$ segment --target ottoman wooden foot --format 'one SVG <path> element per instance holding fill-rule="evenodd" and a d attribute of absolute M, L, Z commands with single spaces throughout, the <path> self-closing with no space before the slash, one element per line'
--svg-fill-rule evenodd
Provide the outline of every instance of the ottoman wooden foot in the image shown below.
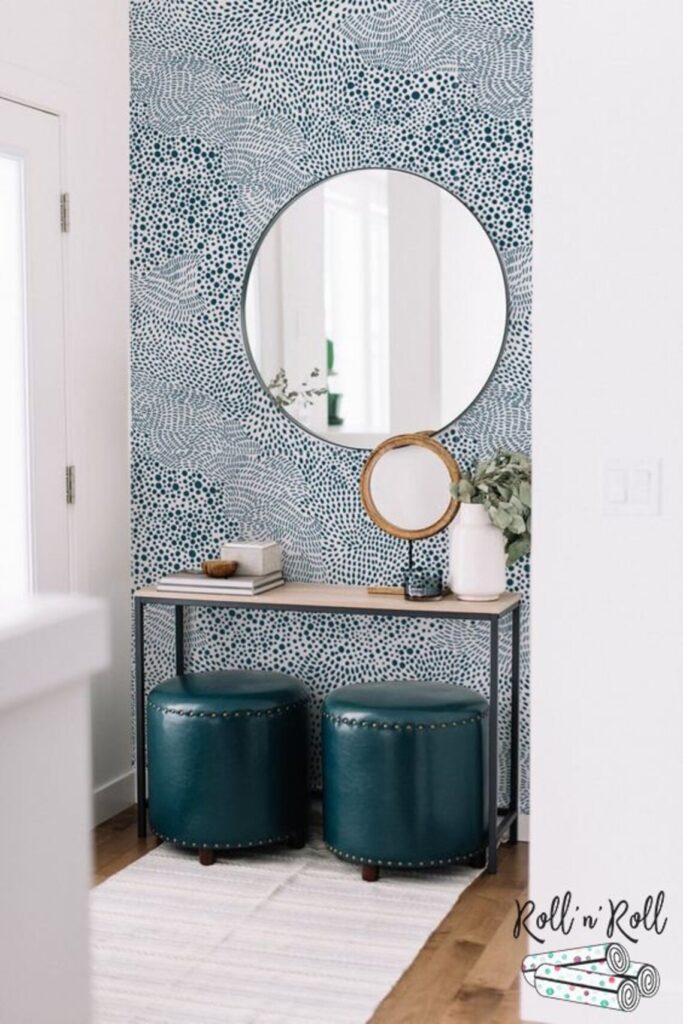
<path fill-rule="evenodd" d="M 485 851 L 480 851 L 471 857 L 469 861 L 469 865 L 474 868 L 482 869 L 486 866 L 487 860 L 487 856 Z"/>
<path fill-rule="evenodd" d="M 301 849 L 305 847 L 306 843 L 306 836 L 303 832 L 294 836 L 287 840 L 286 845 L 291 849 Z"/>
<path fill-rule="evenodd" d="M 214 864 L 216 860 L 216 854 L 215 850 L 208 848 L 200 848 L 199 853 L 199 861 L 202 866 L 210 866 Z"/>
<path fill-rule="evenodd" d="M 363 881 L 372 882 L 379 880 L 380 870 L 377 865 L 363 865 L 361 871 Z"/>

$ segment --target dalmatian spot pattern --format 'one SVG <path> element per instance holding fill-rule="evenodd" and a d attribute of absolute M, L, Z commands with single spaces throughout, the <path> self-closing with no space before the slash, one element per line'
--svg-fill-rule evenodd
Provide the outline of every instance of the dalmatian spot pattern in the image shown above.
<path fill-rule="evenodd" d="M 405 543 L 382 533 L 370 522 L 359 500 L 359 475 L 368 452 L 337 446 L 310 435 L 278 411 L 252 371 L 241 330 L 241 303 L 248 261 L 271 217 L 302 190 L 334 174 L 372 165 L 415 172 L 449 190 L 476 213 L 501 255 L 509 286 L 510 314 L 505 345 L 495 373 L 475 403 L 438 436 L 465 468 L 500 446 L 530 450 L 531 176 L 531 4 L 526 0 L 163 0 L 131 0 L 132 494 L 134 586 L 140 586 L 217 553 L 221 540 L 277 538 L 282 544 L 289 578 L 342 584 L 399 583 L 407 558 Z M 459 682 L 488 693 L 488 626 L 381 617 L 202 609 L 187 614 L 187 660 L 191 670 L 239 667 L 285 670 L 307 681 L 317 706 L 334 687 L 373 679 L 406 678 Z M 150 687 L 173 672 L 172 616 L 166 608 L 147 609 L 147 678 Z M 524 593 L 522 645 L 522 809 L 528 811 L 528 559 L 510 568 L 507 585 Z M 448 561 L 446 533 L 415 544 L 416 562 L 444 570 Z M 509 721 L 510 624 L 502 630 L 501 720 Z M 509 733 L 504 732 L 501 751 L 502 788 L 509 786 Z M 312 781 L 319 786 L 319 733 L 314 715 Z"/>

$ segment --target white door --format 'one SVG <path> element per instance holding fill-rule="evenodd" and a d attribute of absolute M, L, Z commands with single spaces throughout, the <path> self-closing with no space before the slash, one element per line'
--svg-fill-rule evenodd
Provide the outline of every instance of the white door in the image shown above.
<path fill-rule="evenodd" d="M 62 242 L 60 215 L 59 117 L 0 98 L 0 448 L 2 471 L 0 482 L 0 593 L 69 590 L 68 508 L 65 500 L 66 434 Z"/>

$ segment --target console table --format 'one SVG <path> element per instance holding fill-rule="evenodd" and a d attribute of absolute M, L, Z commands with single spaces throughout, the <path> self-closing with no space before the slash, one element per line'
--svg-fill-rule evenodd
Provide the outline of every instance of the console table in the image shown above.
<path fill-rule="evenodd" d="M 489 681 L 488 790 L 489 806 L 487 871 L 494 874 L 497 869 L 497 844 L 502 834 L 509 831 L 509 843 L 517 842 L 519 791 L 518 787 L 520 680 L 520 622 L 521 596 L 515 593 L 506 593 L 495 601 L 483 602 L 460 601 L 451 594 L 437 601 L 408 601 L 396 594 L 369 595 L 365 587 L 356 587 L 288 582 L 281 587 L 259 596 L 190 593 L 146 587 L 134 593 L 136 690 L 136 750 L 138 833 L 142 838 L 146 833 L 146 777 L 144 611 L 147 605 L 172 606 L 175 610 L 175 649 L 176 673 L 184 672 L 184 608 L 189 607 L 257 608 L 270 611 L 357 615 L 391 616 L 462 621 L 482 621 L 489 623 Z M 511 778 L 509 807 L 498 809 L 498 780 L 499 642 L 500 624 L 509 615 L 512 619 L 511 723 Z"/>

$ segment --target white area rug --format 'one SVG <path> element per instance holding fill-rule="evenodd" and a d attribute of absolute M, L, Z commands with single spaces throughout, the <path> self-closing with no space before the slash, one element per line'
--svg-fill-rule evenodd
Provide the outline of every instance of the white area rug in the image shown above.
<path fill-rule="evenodd" d="M 212 867 L 201 867 L 195 857 L 164 844 L 92 891 L 92 920 L 95 1024 L 230 1024 L 364 1024 L 415 957 L 426 940 L 479 871 L 468 868 L 384 874 L 378 883 L 362 883 L 359 868 L 337 860 L 318 841 L 301 851 L 275 850 L 221 859 Z"/>

